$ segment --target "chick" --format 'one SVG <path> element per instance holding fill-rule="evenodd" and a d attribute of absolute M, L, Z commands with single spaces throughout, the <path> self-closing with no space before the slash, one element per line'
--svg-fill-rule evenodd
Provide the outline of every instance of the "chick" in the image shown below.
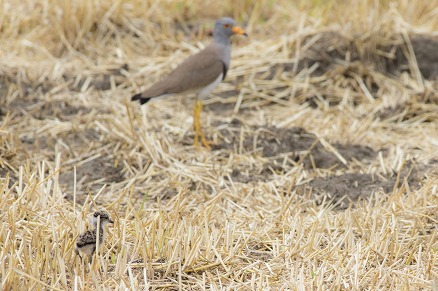
<path fill-rule="evenodd" d="M 75 252 L 81 257 L 80 253 L 82 253 L 89 256 L 89 262 L 92 262 L 93 255 L 96 250 L 97 244 L 96 245 L 98 235 L 97 231 L 99 230 L 99 248 L 103 244 L 105 235 L 104 229 L 105 225 L 114 223 L 109 216 L 108 212 L 102 210 L 94 213 L 93 215 L 92 222 L 94 226 L 94 230 L 89 230 L 79 235 L 79 236 L 76 242 L 76 247 Z M 99 222 L 99 229 L 98 226 L 98 220 Z"/>

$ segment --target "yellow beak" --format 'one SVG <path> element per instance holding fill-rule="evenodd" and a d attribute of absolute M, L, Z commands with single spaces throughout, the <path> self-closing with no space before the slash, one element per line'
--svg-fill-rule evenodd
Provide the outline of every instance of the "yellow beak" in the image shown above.
<path fill-rule="evenodd" d="M 237 26 L 234 26 L 232 29 L 233 34 L 248 36 L 246 32 L 241 28 Z"/>

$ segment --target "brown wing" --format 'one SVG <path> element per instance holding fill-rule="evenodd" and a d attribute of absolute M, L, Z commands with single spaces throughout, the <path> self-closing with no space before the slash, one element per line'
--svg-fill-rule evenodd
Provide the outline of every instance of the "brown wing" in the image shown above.
<path fill-rule="evenodd" d="M 79 235 L 79 236 L 76 242 L 76 246 L 79 248 L 80 248 L 86 245 L 96 243 L 96 233 L 91 230 L 89 230 Z"/>
<path fill-rule="evenodd" d="M 214 46 L 210 46 L 196 54 L 189 57 L 166 77 L 153 85 L 153 86 L 141 93 L 141 97 L 148 98 L 169 94 L 183 93 L 197 90 L 210 84 L 217 79 L 219 75 L 223 73 L 224 78 L 227 69 L 218 52 Z"/>

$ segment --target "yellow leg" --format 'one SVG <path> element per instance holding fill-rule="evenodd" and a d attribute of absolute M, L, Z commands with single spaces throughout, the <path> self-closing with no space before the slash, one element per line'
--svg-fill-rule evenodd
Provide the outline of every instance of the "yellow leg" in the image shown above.
<path fill-rule="evenodd" d="M 202 129 L 200 121 L 200 115 L 203 107 L 203 103 L 202 100 L 198 102 L 199 110 L 198 123 L 199 121 L 199 128 L 201 140 L 201 142 L 206 149 L 211 150 L 211 145 L 210 147 L 211 142 L 207 141 L 207 140 L 202 130 Z"/>
<path fill-rule="evenodd" d="M 198 103 L 198 100 L 195 100 L 194 111 L 194 128 L 195 134 L 194 143 L 194 147 L 199 150 L 199 144 L 198 140 L 199 136 L 199 130 L 200 122 L 199 124 L 200 115 Z"/>
<path fill-rule="evenodd" d="M 201 138 L 201 142 L 204 147 L 209 150 L 211 149 L 210 142 L 208 142 L 202 130 L 201 126 L 200 117 L 203 105 L 202 101 L 195 100 L 194 115 L 194 123 L 195 137 L 194 144 L 195 148 L 199 149 L 199 144 L 198 138 L 200 137 Z"/>

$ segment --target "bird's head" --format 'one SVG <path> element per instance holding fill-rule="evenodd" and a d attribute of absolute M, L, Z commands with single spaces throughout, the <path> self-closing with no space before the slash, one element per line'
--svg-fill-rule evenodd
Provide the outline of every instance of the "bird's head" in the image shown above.
<path fill-rule="evenodd" d="M 213 34 L 215 38 L 224 39 L 228 39 L 233 35 L 242 35 L 247 36 L 246 32 L 243 29 L 236 25 L 235 21 L 231 18 L 227 17 L 225 17 L 216 21 L 214 29 Z"/>
<path fill-rule="evenodd" d="M 93 214 L 92 223 L 97 226 L 98 219 L 100 219 L 100 226 L 103 227 L 108 224 L 113 224 L 114 222 L 115 221 L 111 220 L 109 213 L 103 210 L 99 210 L 101 211 L 98 211 Z"/>

